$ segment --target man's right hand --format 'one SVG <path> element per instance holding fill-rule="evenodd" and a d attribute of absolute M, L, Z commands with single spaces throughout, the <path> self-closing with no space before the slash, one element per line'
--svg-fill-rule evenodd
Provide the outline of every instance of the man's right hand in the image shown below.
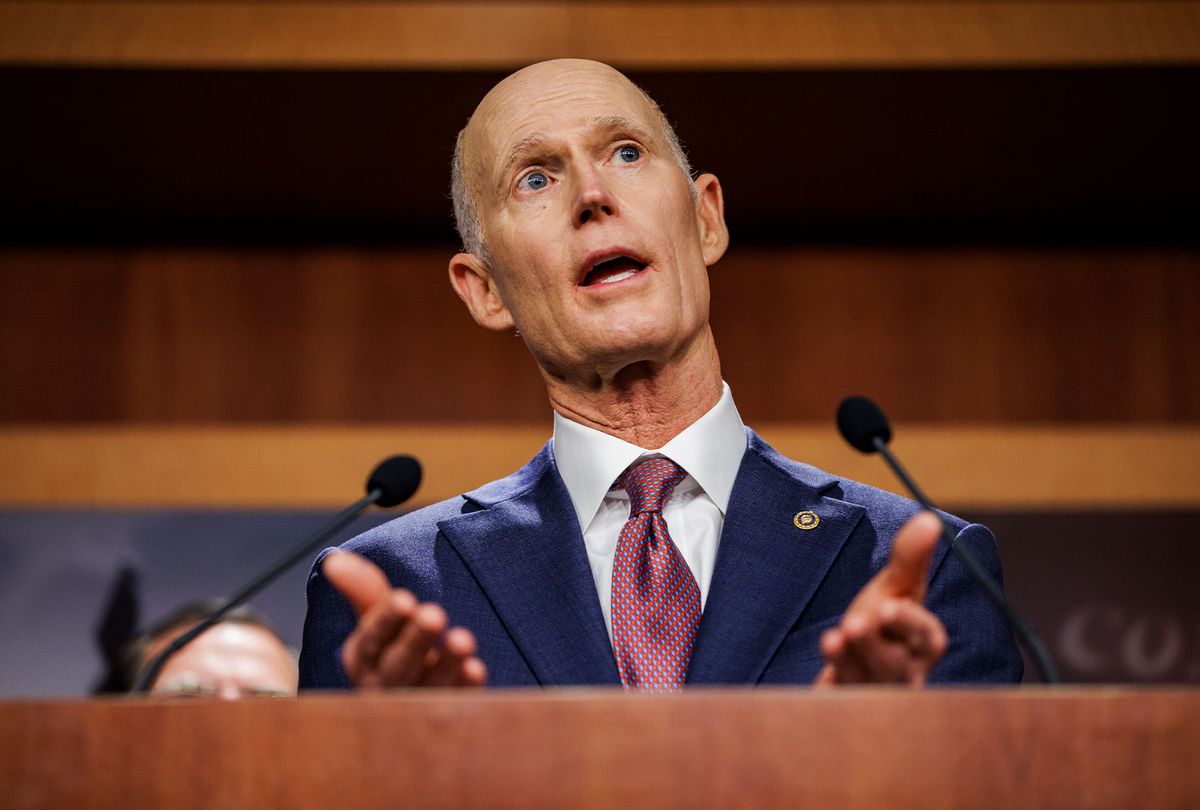
<path fill-rule="evenodd" d="M 419 603 L 410 591 L 392 588 L 382 570 L 368 560 L 352 552 L 338 551 L 328 555 L 321 566 L 325 577 L 350 602 L 358 617 L 358 624 L 343 646 L 341 654 L 343 666 L 351 682 L 359 688 L 379 688 L 421 686 L 483 686 L 487 677 L 485 664 L 475 655 L 477 646 L 473 633 L 462 627 L 447 628 L 448 620 L 443 607 L 433 603 Z"/>

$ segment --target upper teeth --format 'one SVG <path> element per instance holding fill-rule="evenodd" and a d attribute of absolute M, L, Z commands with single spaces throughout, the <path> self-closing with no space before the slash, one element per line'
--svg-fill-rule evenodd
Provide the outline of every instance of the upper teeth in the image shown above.
<path fill-rule="evenodd" d="M 603 284 L 621 281 L 631 277 L 637 272 L 633 270 L 629 270 L 601 279 L 599 282 Z"/>

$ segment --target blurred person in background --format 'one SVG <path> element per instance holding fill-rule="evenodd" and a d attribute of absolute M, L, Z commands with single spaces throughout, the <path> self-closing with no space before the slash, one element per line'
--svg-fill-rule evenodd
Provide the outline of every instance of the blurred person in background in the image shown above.
<path fill-rule="evenodd" d="M 253 697 L 294 697 L 297 691 L 298 675 L 296 654 L 266 619 L 252 610 L 242 607 L 230 612 L 224 619 L 175 653 L 165 664 L 150 688 L 150 694 L 161 697 L 212 697 L 226 699 Z M 123 670 L 127 688 L 132 688 L 143 668 L 171 642 L 213 612 L 219 605 L 211 602 L 193 602 L 182 606 L 128 645 L 125 652 Z"/>

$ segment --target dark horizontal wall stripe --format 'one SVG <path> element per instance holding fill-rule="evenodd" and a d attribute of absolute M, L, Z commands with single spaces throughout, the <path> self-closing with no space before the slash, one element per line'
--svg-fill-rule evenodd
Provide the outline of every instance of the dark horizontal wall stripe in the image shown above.
<path fill-rule="evenodd" d="M 1188 103 L 1200 78 L 1200 68 L 891 70 L 789 70 L 764 62 L 759 70 L 640 71 L 630 75 L 660 102 L 679 132 L 697 170 L 716 172 L 724 184 L 727 216 L 740 239 L 770 242 L 852 241 L 1113 243 L 1197 243 L 1198 202 L 1190 192 L 1200 181 L 1200 118 Z M 0 189 L 0 242 L 302 242 L 329 240 L 427 244 L 454 239 L 447 168 L 456 133 L 487 89 L 507 71 L 418 70 L 61 70 L 0 67 L 0 97 L 5 100 L 6 126 L 0 129 L 0 153 L 11 156 Z M 635 5 L 612 13 L 627 38 Z M 857 19 L 879 3 L 848 8 L 847 18 Z M 909 9 L 927 27 L 929 11 Z M 942 4 L 940 9 L 968 9 L 973 3 Z M 959 42 L 961 28 L 942 41 Z M 1044 27 L 1039 40 L 1060 33 Z"/>

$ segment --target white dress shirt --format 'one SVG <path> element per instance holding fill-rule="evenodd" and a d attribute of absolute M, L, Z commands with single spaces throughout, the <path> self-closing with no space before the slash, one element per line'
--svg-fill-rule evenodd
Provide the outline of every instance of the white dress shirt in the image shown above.
<path fill-rule="evenodd" d="M 722 396 L 714 407 L 661 448 L 647 450 L 554 413 L 553 457 L 574 506 L 584 539 L 606 626 L 612 639 L 611 604 L 612 569 L 618 537 L 629 516 L 629 497 L 623 490 L 609 491 L 612 484 L 630 464 L 642 457 L 665 456 L 689 473 L 664 504 L 663 515 L 672 539 L 695 577 L 700 593 L 702 612 L 706 601 L 730 494 L 747 444 L 745 428 L 733 402 L 728 385 L 723 383 Z"/>

